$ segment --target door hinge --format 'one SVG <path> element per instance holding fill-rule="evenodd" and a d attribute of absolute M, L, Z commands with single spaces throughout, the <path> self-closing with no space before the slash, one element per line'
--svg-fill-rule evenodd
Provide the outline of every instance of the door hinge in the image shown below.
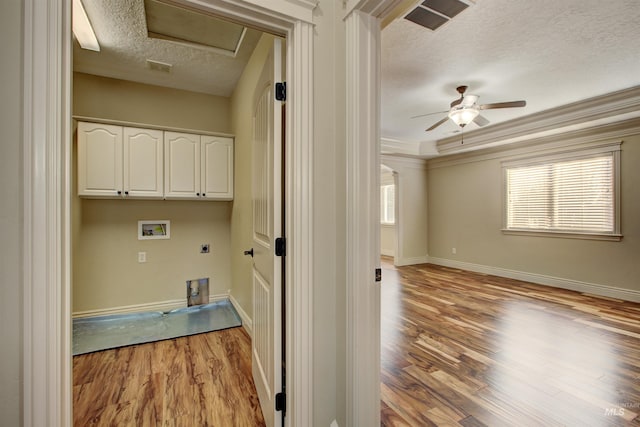
<path fill-rule="evenodd" d="M 286 411 L 286 394 L 282 392 L 275 394 L 275 410 L 278 411 Z"/>
<path fill-rule="evenodd" d="M 286 254 L 286 240 L 284 237 L 280 237 L 275 239 L 275 255 L 278 256 L 285 256 Z"/>
<path fill-rule="evenodd" d="M 381 268 L 376 268 L 375 273 L 375 281 L 377 282 L 381 282 L 382 278 L 382 272 Z"/>
<path fill-rule="evenodd" d="M 282 82 L 280 83 L 276 83 L 275 88 L 275 99 L 279 101 L 285 101 L 286 99 L 286 82 Z"/>

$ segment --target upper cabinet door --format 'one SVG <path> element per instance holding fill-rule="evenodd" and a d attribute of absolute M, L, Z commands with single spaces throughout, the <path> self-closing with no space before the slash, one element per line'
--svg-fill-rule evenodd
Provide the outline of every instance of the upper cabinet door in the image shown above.
<path fill-rule="evenodd" d="M 224 137 L 206 136 L 201 136 L 201 183 L 202 197 L 207 199 L 232 200 L 233 198 L 233 139 Z"/>
<path fill-rule="evenodd" d="M 147 129 L 124 127 L 124 190 L 125 196 L 135 198 L 156 198 L 160 199 L 164 197 L 163 162 L 163 131 Z"/>
<path fill-rule="evenodd" d="M 77 130 L 78 150 L 78 193 L 82 196 L 107 197 L 117 197 L 122 194 L 123 186 L 123 159 L 122 155 L 123 139 L 122 127 L 102 124 L 79 122 Z"/>
<path fill-rule="evenodd" d="M 191 198 L 195 199 L 200 198 L 200 136 L 194 134 L 170 132 L 164 132 L 165 166 L 165 198 L 170 199 Z"/>

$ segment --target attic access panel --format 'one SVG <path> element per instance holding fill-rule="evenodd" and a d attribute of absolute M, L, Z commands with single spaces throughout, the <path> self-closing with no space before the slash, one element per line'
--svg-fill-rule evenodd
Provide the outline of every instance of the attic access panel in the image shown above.
<path fill-rule="evenodd" d="M 235 56 L 239 48 L 246 31 L 244 26 L 192 10 L 186 9 L 156 0 L 144 0 L 148 37 L 162 39 L 216 51 L 228 55 Z"/>
<path fill-rule="evenodd" d="M 405 19 L 434 31 L 464 10 L 472 3 L 469 3 L 457 0 L 425 0 L 419 5 L 405 16 Z"/>

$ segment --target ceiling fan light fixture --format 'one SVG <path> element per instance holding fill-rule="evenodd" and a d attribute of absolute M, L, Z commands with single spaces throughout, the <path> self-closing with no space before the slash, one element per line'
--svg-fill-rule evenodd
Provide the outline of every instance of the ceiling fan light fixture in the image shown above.
<path fill-rule="evenodd" d="M 479 110 L 474 107 L 464 107 L 460 108 L 452 108 L 449 113 L 448 116 L 451 120 L 459 126 L 463 127 L 467 125 L 475 119 L 479 114 Z"/>

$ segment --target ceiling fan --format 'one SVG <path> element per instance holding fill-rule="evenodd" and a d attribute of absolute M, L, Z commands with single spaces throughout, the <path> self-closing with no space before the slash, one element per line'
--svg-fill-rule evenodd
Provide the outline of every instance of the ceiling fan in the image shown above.
<path fill-rule="evenodd" d="M 451 102 L 449 110 L 436 113 L 425 114 L 412 117 L 413 118 L 422 117 L 433 114 L 437 114 L 448 113 L 447 116 L 434 124 L 425 131 L 429 131 L 433 130 L 450 119 L 463 129 L 468 124 L 472 121 L 481 127 L 490 124 L 488 120 L 480 114 L 480 110 L 520 107 L 526 106 L 526 101 L 522 100 L 518 101 L 505 102 L 485 104 L 477 104 L 478 96 L 474 95 L 464 95 L 468 87 L 466 86 L 460 86 L 456 88 L 461 97 Z"/>

